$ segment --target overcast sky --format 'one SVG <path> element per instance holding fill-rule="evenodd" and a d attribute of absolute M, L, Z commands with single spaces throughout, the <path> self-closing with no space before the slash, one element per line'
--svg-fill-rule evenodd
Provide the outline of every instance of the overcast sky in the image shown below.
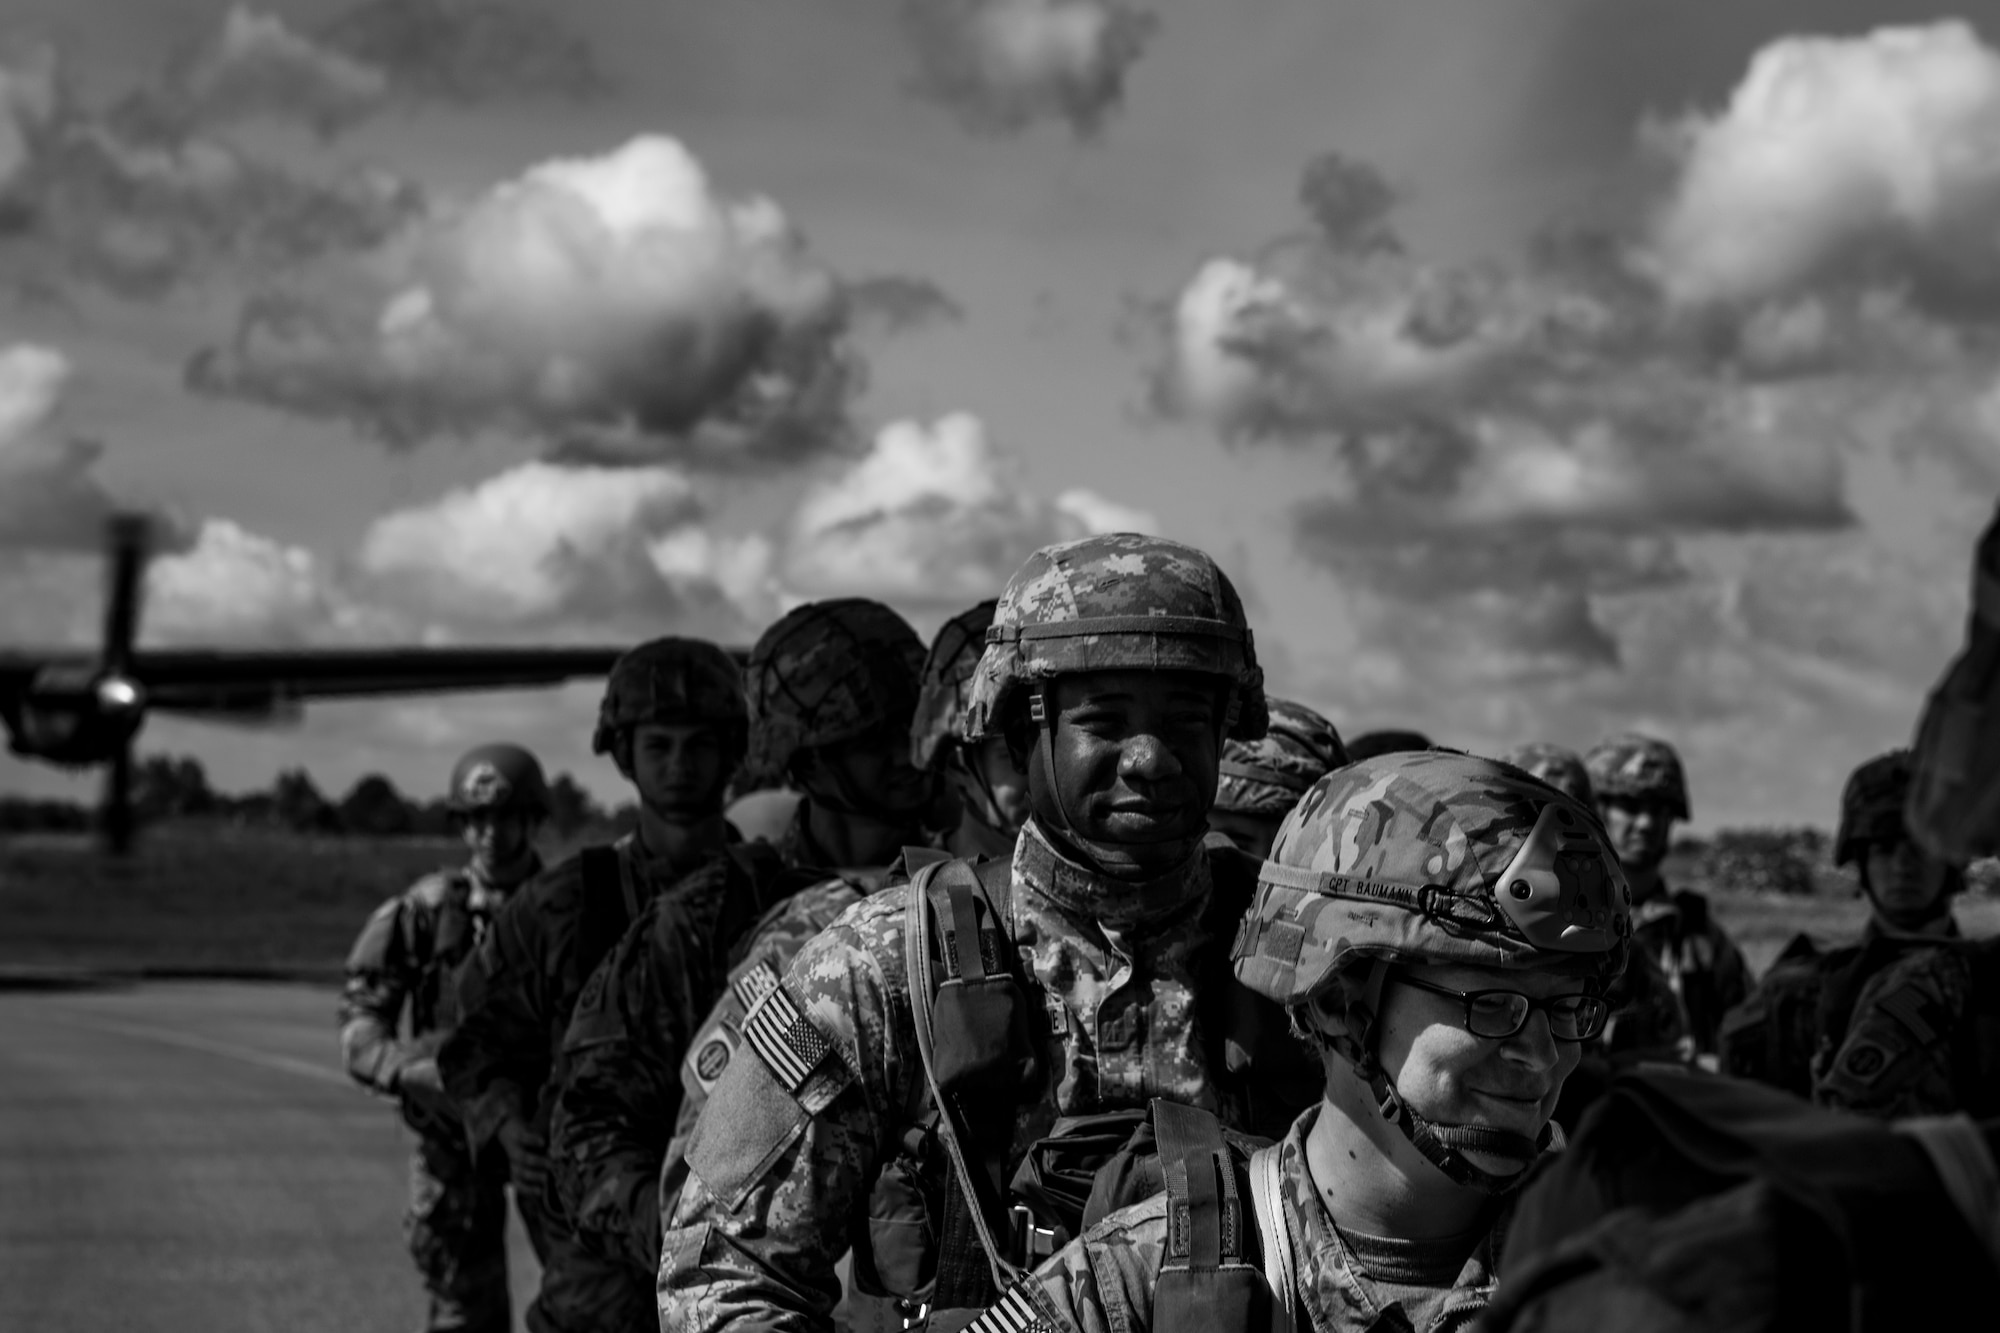
<path fill-rule="evenodd" d="M 923 630 L 989 594 L 1033 546 L 1094 530 L 1145 527 L 1211 550 L 1245 592 L 1273 690 L 1321 707 L 1346 733 L 1408 725 L 1475 752 L 1540 738 L 1580 748 L 1625 727 L 1671 739 L 1688 760 L 1697 825 L 1831 821 L 1846 771 L 1906 737 L 1961 631 L 1970 548 L 2000 483 L 2000 1 L 1924 12 L 1906 0 L 1131 0 L 572 0 L 564 5 L 412 0 L 230 7 L 205 0 L 11 0 L 0 20 L 0 643 L 89 644 L 99 612 L 98 526 L 110 503 L 160 506 L 175 540 L 151 573 L 145 637 L 155 644 L 616 642 L 682 631 L 747 643 L 783 607 L 820 595 L 882 596 Z M 226 789 L 301 763 L 336 793 L 368 770 L 429 794 L 465 745 L 511 736 L 614 799 L 617 774 L 587 754 L 595 685 L 545 692 L 315 709 L 296 730 L 242 731 L 151 719 L 141 747 L 197 755 Z M 94 782 L 0 758 L 0 790 L 89 793 Z"/>

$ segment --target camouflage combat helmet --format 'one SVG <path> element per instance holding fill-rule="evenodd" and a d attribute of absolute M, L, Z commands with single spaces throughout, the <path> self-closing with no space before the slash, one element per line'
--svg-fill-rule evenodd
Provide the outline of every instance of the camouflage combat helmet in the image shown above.
<path fill-rule="evenodd" d="M 642 724 L 710 724 L 725 731 L 738 758 L 747 733 L 748 717 L 741 672 L 727 652 L 708 641 L 667 636 L 640 644 L 619 657 L 609 673 L 593 738 L 593 753 L 612 753 L 619 733 Z"/>
<path fill-rule="evenodd" d="M 456 814 L 470 814 L 482 811 L 520 810 L 534 817 L 548 813 L 550 801 L 543 770 L 535 756 L 523 747 L 509 743 L 493 743 L 475 747 L 460 758 L 451 771 L 446 806 Z"/>
<path fill-rule="evenodd" d="M 1587 807 L 1595 807 L 1595 797 L 1589 773 L 1581 757 L 1574 751 L 1546 742 L 1528 742 L 1504 751 L 1496 757 L 1500 762 L 1514 765 L 1563 792 Z"/>
<path fill-rule="evenodd" d="M 882 602 L 851 597 L 814 602 L 795 608 L 766 630 L 752 649 L 746 674 L 751 733 L 748 769 L 759 774 L 782 775 L 798 751 L 855 739 L 887 726 L 906 732 L 915 711 L 925 655 L 924 645 L 908 622 Z"/>
<path fill-rule="evenodd" d="M 1495 761 L 1448 751 L 1394 753 L 1350 765 L 1321 778 L 1286 818 L 1260 875 L 1257 899 L 1238 936 L 1233 959 L 1238 978 L 1253 990 L 1285 1005 L 1305 1001 L 1349 962 L 1375 960 L 1554 970 L 1610 981 L 1624 968 L 1631 930 L 1630 890 L 1596 815 L 1578 802 Z"/>
<path fill-rule="evenodd" d="M 1267 697 L 1269 721 L 1265 736 L 1255 741 L 1228 740 L 1224 745 L 1215 809 L 1243 814 L 1282 817 L 1321 776 L 1348 763 L 1348 757 L 1335 727 L 1316 711 L 1289 700 Z"/>
<path fill-rule="evenodd" d="M 1637 733 L 1624 733 L 1600 742 L 1586 754 L 1584 764 L 1598 801 L 1615 800 L 1657 801 L 1667 805 L 1670 817 L 1684 821 L 1690 817 L 1687 788 L 1680 758 L 1669 743 Z"/>
<path fill-rule="evenodd" d="M 912 763 L 919 769 L 929 769 L 948 745 L 960 743 L 968 695 L 984 647 L 986 630 L 992 625 L 998 601 L 989 599 L 947 621 L 933 640 L 922 671 L 921 687 L 911 728 Z"/>
<path fill-rule="evenodd" d="M 1242 603 L 1231 582 L 1210 557 L 1193 547 L 1153 536 L 1117 532 L 1040 548 L 1017 570 L 1000 599 L 966 706 L 963 738 L 974 742 L 1002 732 L 1019 695 L 1060 675 L 1114 669 L 1182 670 L 1217 676 L 1231 685 L 1224 728 L 1226 737 L 1251 741 L 1263 736 L 1268 718 L 1262 678 Z M 1038 690 L 1025 701 L 1032 710 L 1041 704 Z"/>
<path fill-rule="evenodd" d="M 1900 842 L 1907 837 L 1904 810 L 1913 775 L 1911 751 L 1899 748 L 1869 760 L 1853 771 L 1844 787 L 1834 851 L 1836 865 L 1843 866 L 1863 858 L 1868 844 Z"/>

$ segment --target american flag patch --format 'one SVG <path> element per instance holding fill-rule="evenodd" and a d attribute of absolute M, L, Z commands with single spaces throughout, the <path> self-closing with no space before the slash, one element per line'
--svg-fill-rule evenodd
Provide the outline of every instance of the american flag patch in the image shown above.
<path fill-rule="evenodd" d="M 788 1092 L 796 1094 L 816 1067 L 832 1051 L 831 1043 L 813 1024 L 800 1013 L 790 995 L 780 986 L 774 986 L 747 1015 L 743 1027 L 743 1038 L 758 1054 Z"/>
<path fill-rule="evenodd" d="M 778 973 L 769 961 L 760 961 L 755 967 L 746 972 L 731 984 L 736 1000 L 746 1012 L 756 1007 L 759 1001 L 778 987 L 779 981 Z"/>
<path fill-rule="evenodd" d="M 1026 1283 L 1036 1280 L 1030 1277 L 1010 1287 L 1000 1301 L 967 1326 L 965 1333 L 1057 1333 L 1036 1307 L 1024 1290 Z"/>

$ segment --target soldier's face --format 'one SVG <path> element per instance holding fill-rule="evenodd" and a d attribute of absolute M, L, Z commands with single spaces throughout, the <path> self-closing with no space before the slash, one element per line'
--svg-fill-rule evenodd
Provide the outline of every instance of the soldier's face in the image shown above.
<path fill-rule="evenodd" d="M 668 816 L 701 816 L 718 811 L 729 774 L 726 741 L 717 729 L 706 725 L 645 723 L 634 728 L 630 749 L 630 778 L 647 808 Z"/>
<path fill-rule="evenodd" d="M 1615 855 L 1626 870 L 1649 870 L 1659 865 L 1667 851 L 1673 818 L 1666 803 L 1657 801 L 1617 798 L 1600 801 L 1600 809 Z"/>
<path fill-rule="evenodd" d="M 1442 1125 L 1492 1127 L 1537 1139 L 1552 1115 L 1563 1083 L 1580 1061 L 1582 1043 L 1555 1040 L 1545 1011 L 1532 1011 L 1521 1031 L 1510 1038 L 1484 1038 L 1467 1031 L 1462 1000 L 1402 984 L 1393 972 L 1383 986 L 1377 1053 L 1396 1090 L 1418 1113 Z M 1424 964 L 1402 969 L 1421 981 L 1463 992 L 1493 989 L 1515 990 L 1539 999 L 1583 991 L 1581 979 L 1527 971 Z M 1476 1165 L 1498 1174 L 1523 1169 L 1517 1160 L 1469 1152 Z"/>
<path fill-rule="evenodd" d="M 869 811 L 886 817 L 907 818 L 918 816 L 934 804 L 938 790 L 935 778 L 911 764 L 907 729 L 884 727 L 866 736 L 817 748 L 801 779 L 809 792 L 822 788 L 842 803 L 859 797 Z"/>
<path fill-rule="evenodd" d="M 1120 670 L 1059 676 L 1052 691 L 1056 720 L 1052 739 L 1047 728 L 1038 728 L 1034 744 L 1049 747 L 1050 765 L 1029 765 L 1030 804 L 1051 828 L 1063 828 L 1063 817 L 1086 840 L 1134 847 L 1171 844 L 1201 837 L 1218 786 L 1220 745 L 1217 686 L 1212 678 L 1195 673 Z M 1059 791 L 1046 786 L 1050 767 Z"/>
<path fill-rule="evenodd" d="M 1912 841 L 1904 839 L 1891 843 L 1870 843 L 1866 853 L 1867 882 L 1869 894 L 1878 912 L 1893 924 L 1914 924 L 1924 922 L 1937 914 L 1944 895 L 1945 877 Z"/>
<path fill-rule="evenodd" d="M 484 868 L 496 868 L 511 864 L 525 852 L 532 835 L 532 828 L 528 819 L 517 810 L 485 810 L 468 814 L 462 821 L 461 836 L 476 861 Z"/>
<path fill-rule="evenodd" d="M 1211 830 L 1222 833 L 1239 849 L 1261 860 L 1267 859 L 1283 821 L 1282 817 L 1258 815 L 1213 808 L 1207 818 Z"/>

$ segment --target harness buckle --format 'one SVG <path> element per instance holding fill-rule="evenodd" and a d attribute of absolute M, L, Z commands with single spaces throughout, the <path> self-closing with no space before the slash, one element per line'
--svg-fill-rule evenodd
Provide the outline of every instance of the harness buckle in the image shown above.
<path fill-rule="evenodd" d="M 1023 1204 L 1013 1204 L 1008 1211 L 1016 1261 L 1024 1266 L 1032 1266 L 1054 1255 L 1060 1247 L 1059 1236 L 1056 1229 L 1038 1225 L 1031 1210 Z"/>
<path fill-rule="evenodd" d="M 924 1328 L 927 1324 L 931 1308 L 929 1302 L 897 1298 L 894 1302 L 894 1308 L 901 1319 L 901 1326 L 906 1332 Z"/>

